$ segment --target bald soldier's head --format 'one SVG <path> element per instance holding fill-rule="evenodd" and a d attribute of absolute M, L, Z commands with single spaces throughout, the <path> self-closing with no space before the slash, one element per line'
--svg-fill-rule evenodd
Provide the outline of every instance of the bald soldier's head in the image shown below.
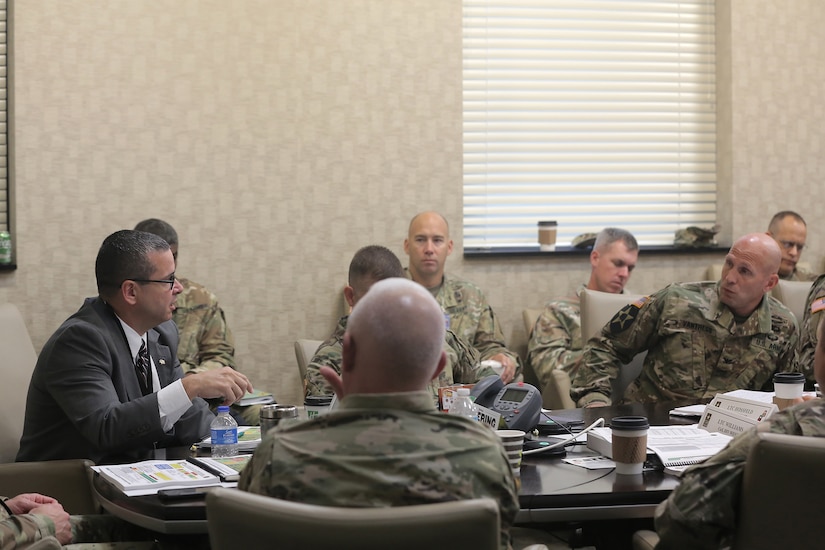
<path fill-rule="evenodd" d="M 407 279 L 393 278 L 376 282 L 365 296 L 359 300 L 349 318 L 343 341 L 341 397 L 350 393 L 383 393 L 425 390 L 429 382 L 440 373 L 446 362 L 443 346 L 445 326 L 441 309 L 430 293 L 420 285 Z"/>
<path fill-rule="evenodd" d="M 720 284 L 720 300 L 729 307 L 737 316 L 749 316 L 759 305 L 764 295 L 776 286 L 778 279 L 777 274 L 782 256 L 779 247 L 773 238 L 764 233 L 752 233 L 742 237 L 734 243 L 725 259 Z"/>

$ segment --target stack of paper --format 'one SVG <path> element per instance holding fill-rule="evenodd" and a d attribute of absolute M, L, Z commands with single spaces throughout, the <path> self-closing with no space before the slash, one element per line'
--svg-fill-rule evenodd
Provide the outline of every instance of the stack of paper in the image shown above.
<path fill-rule="evenodd" d="M 254 391 L 245 393 L 243 397 L 237 402 L 237 405 L 242 406 L 248 406 L 258 404 L 264 405 L 265 404 L 269 404 L 274 402 L 274 398 L 271 393 L 260 390 L 256 390 Z"/>
<path fill-rule="evenodd" d="M 648 453 L 657 456 L 667 473 L 678 474 L 690 465 L 702 462 L 724 448 L 732 437 L 719 433 L 710 433 L 695 426 L 653 426 L 649 428 L 647 445 Z M 612 432 L 610 428 L 595 428 L 588 433 L 587 446 L 607 457 L 612 457 Z"/>
<path fill-rule="evenodd" d="M 130 464 L 103 466 L 92 466 L 93 469 L 128 496 L 137 496 L 157 493 L 159 489 L 192 487 L 204 487 L 221 485 L 221 481 L 218 476 L 208 472 L 186 460 L 167 461 L 157 460 L 151 460 Z"/>
<path fill-rule="evenodd" d="M 238 452 L 252 451 L 261 443 L 261 431 L 260 426 L 240 426 L 238 429 Z M 196 447 L 211 448 L 211 436 L 207 436 L 204 440 L 196 444 Z"/>

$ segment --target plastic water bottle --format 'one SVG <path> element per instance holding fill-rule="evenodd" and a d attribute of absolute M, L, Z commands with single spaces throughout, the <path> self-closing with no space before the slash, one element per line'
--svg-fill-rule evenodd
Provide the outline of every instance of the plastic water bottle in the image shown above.
<path fill-rule="evenodd" d="M 470 398 L 470 392 L 469 388 L 458 388 L 456 392 L 457 395 L 452 404 L 448 412 L 450 414 L 465 417 L 475 421 L 478 419 L 478 413 L 475 405 Z"/>
<path fill-rule="evenodd" d="M 238 426 L 234 418 L 230 415 L 228 406 L 219 406 L 217 415 L 211 424 L 211 453 L 212 457 L 221 457 L 234 456 L 238 454 Z"/>

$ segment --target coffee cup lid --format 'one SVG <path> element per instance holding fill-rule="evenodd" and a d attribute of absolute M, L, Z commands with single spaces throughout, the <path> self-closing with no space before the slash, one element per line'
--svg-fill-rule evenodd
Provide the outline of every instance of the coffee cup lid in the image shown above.
<path fill-rule="evenodd" d="M 555 227 L 558 225 L 557 221 L 539 221 L 538 224 L 539 227 Z"/>
<path fill-rule="evenodd" d="M 785 373 L 777 373 L 774 375 L 773 382 L 776 384 L 793 384 L 804 383 L 805 379 L 803 374 L 800 372 L 789 372 Z"/>
<path fill-rule="evenodd" d="M 618 417 L 615 417 L 610 421 L 612 429 L 625 430 L 636 430 L 649 428 L 649 423 L 647 418 L 643 416 L 622 416 Z"/>
<path fill-rule="evenodd" d="M 306 396 L 304 404 L 308 406 L 327 406 L 331 404 L 332 398 L 331 396 Z"/>

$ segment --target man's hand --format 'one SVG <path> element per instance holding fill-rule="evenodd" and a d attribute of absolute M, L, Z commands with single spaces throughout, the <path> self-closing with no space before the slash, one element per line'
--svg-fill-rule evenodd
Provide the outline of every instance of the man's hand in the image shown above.
<path fill-rule="evenodd" d="M 189 398 L 201 397 L 205 399 L 222 398 L 222 404 L 231 405 L 240 399 L 245 393 L 253 390 L 252 386 L 246 376 L 230 367 L 221 368 L 182 377 L 183 386 Z"/>
<path fill-rule="evenodd" d="M 57 500 L 51 497 L 36 493 L 27 493 L 25 494 L 21 494 L 13 498 L 6 500 L 5 503 L 12 512 L 17 515 L 29 513 L 32 509 L 42 505 L 57 503 Z"/>
<path fill-rule="evenodd" d="M 341 376 L 332 368 L 328 366 L 321 366 L 319 370 L 320 373 L 333 389 L 334 392 L 340 401 L 344 396 L 343 382 Z"/>
<path fill-rule="evenodd" d="M 12 512 L 16 515 L 29 514 L 33 514 L 45 516 L 51 519 L 55 526 L 55 536 L 63 546 L 72 542 L 72 535 L 71 526 L 69 520 L 69 515 L 57 501 L 56 499 L 37 493 L 26 493 L 7 500 L 5 503 Z"/>
<path fill-rule="evenodd" d="M 62 546 L 72 542 L 72 532 L 69 520 L 69 515 L 58 502 L 54 502 L 40 505 L 32 509 L 27 513 L 46 516 L 52 520 L 55 526 L 55 536 Z"/>
<path fill-rule="evenodd" d="M 515 375 L 516 365 L 515 361 L 509 356 L 502 353 L 500 353 L 488 358 L 491 360 L 496 360 L 505 368 L 500 376 L 502 382 L 506 384 L 513 380 Z"/>

